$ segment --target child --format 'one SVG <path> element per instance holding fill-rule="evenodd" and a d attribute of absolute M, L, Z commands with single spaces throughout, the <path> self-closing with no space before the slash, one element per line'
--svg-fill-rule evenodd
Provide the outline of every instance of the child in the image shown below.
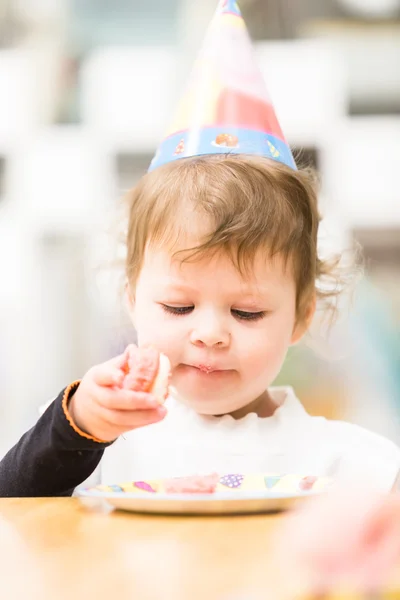
<path fill-rule="evenodd" d="M 163 408 L 150 395 L 121 388 L 126 354 L 89 370 L 82 380 L 69 385 L 0 464 L 0 493 L 4 495 L 68 495 L 93 472 L 101 460 L 101 481 L 111 483 L 126 480 L 178 476 L 212 472 L 287 472 L 350 477 L 366 473 L 378 490 L 390 491 L 400 468 L 400 452 L 392 443 L 357 426 L 308 416 L 291 388 L 270 388 L 279 372 L 289 347 L 298 342 L 307 331 L 319 299 L 334 300 L 338 292 L 319 288 L 317 282 L 336 275 L 334 268 L 317 256 L 318 217 L 316 189 L 309 173 L 298 171 L 274 117 L 271 122 L 271 105 L 267 99 L 261 99 L 251 68 L 242 94 L 224 89 L 223 72 L 218 72 L 222 93 L 206 62 L 200 89 L 207 89 L 207 77 L 212 77 L 214 88 L 208 90 L 208 104 L 195 102 L 194 113 L 198 125 L 193 130 L 180 124 L 161 146 L 150 170 L 128 197 L 128 218 L 126 275 L 130 314 L 137 331 L 139 345 L 150 344 L 168 356 L 172 364 L 171 394 Z M 225 29 L 235 26 L 235 35 L 245 35 L 244 25 L 235 3 L 224 1 L 212 25 L 206 47 L 234 53 Z M 235 88 L 234 69 L 243 62 L 233 55 L 220 62 L 229 72 L 230 87 Z M 192 122 L 191 101 L 199 96 L 194 82 L 184 102 L 185 119 Z M 230 112 L 225 121 L 221 118 L 219 100 L 221 93 Z M 247 97 L 252 108 L 252 127 L 242 111 Z M 218 111 L 203 113 L 213 98 L 217 98 Z M 208 125 L 199 127 L 200 116 Z"/>

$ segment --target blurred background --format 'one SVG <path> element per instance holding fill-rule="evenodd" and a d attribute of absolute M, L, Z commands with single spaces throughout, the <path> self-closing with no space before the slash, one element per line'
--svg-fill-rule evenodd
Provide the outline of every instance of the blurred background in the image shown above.
<path fill-rule="evenodd" d="M 39 406 L 54 397 L 64 385 L 82 376 L 88 367 L 115 354 L 135 337 L 125 315 L 122 294 L 123 276 L 114 263 L 120 250 L 113 240 L 118 227 L 119 197 L 144 174 L 167 125 L 218 0 L 0 0 L 0 456 L 36 420 Z M 317 320 L 305 343 L 292 350 L 277 383 L 294 385 L 309 412 L 354 421 L 400 442 L 400 58 L 400 0 L 241 0 L 240 5 L 254 42 L 257 56 L 287 139 L 298 153 L 300 164 L 313 164 L 322 176 L 321 207 L 324 217 L 321 233 L 321 252 L 328 254 L 338 252 L 358 241 L 365 251 L 366 275 L 350 302 L 345 301 L 341 317 L 328 336 Z"/>

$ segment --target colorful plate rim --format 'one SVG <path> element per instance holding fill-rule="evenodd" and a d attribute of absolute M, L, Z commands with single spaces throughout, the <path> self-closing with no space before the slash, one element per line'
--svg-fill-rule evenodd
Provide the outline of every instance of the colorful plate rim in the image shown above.
<path fill-rule="evenodd" d="M 179 494 L 160 492 L 151 493 L 149 492 L 113 492 L 97 490 L 92 488 L 77 490 L 77 496 L 81 497 L 101 499 L 145 500 L 151 502 L 174 502 L 178 501 L 195 502 L 204 501 L 202 502 L 226 501 L 233 502 L 247 500 L 287 500 L 318 496 L 325 492 L 322 490 L 315 490 L 292 492 L 274 491 L 235 491 L 204 493 L 179 493 Z"/>

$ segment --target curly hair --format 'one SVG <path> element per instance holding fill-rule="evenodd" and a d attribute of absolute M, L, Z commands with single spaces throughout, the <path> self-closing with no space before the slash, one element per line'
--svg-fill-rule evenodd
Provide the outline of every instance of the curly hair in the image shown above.
<path fill-rule="evenodd" d="M 266 158 L 241 154 L 218 154 L 175 160 L 147 174 L 127 196 L 128 224 L 126 235 L 126 276 L 133 290 L 141 269 L 147 246 L 166 247 L 183 261 L 191 261 L 222 250 L 228 253 L 237 268 L 244 277 L 248 273 L 256 254 L 260 251 L 268 258 L 279 255 L 284 257 L 286 266 L 292 269 L 296 284 L 296 311 L 298 320 L 304 317 L 311 302 L 318 301 L 333 317 L 337 310 L 337 299 L 348 283 L 353 270 L 341 266 L 340 255 L 326 261 L 318 256 L 317 240 L 320 217 L 318 210 L 318 181 L 312 169 L 294 170 L 278 162 Z"/>

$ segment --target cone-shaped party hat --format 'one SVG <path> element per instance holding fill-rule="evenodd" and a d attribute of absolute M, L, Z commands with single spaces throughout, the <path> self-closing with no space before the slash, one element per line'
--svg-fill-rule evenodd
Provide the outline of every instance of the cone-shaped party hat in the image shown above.
<path fill-rule="evenodd" d="M 250 38 L 236 0 L 220 0 L 219 6 L 208 30 L 204 44 L 193 70 L 187 88 L 166 138 L 161 143 L 149 169 L 152 170 L 164 164 L 182 158 L 210 154 L 240 153 L 265 156 L 285 164 L 296 170 L 296 165 L 289 147 L 284 137 L 255 58 Z"/>

